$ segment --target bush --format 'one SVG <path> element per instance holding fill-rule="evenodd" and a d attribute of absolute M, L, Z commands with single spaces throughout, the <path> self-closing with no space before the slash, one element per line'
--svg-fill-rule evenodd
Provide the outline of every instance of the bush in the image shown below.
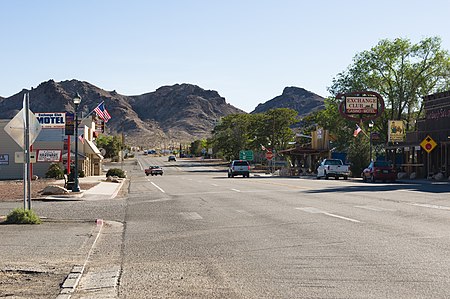
<path fill-rule="evenodd" d="M 125 173 L 122 169 L 116 168 L 112 168 L 108 170 L 106 174 L 106 177 L 112 176 L 116 176 L 120 178 L 124 178 L 126 177 Z"/>
<path fill-rule="evenodd" d="M 53 163 L 49 166 L 49 168 L 45 175 L 46 178 L 62 179 L 64 176 L 64 172 L 59 164 Z"/>
<path fill-rule="evenodd" d="M 15 208 L 7 217 L 5 223 L 10 224 L 42 224 L 41 219 L 37 216 L 33 210 L 26 210 L 22 208 Z"/>

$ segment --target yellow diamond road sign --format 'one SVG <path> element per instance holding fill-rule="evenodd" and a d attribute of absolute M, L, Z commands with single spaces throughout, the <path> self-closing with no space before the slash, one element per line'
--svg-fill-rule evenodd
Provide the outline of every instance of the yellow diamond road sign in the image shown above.
<path fill-rule="evenodd" d="M 420 144 L 420 145 L 423 149 L 429 153 L 437 146 L 437 143 L 428 135 Z"/>

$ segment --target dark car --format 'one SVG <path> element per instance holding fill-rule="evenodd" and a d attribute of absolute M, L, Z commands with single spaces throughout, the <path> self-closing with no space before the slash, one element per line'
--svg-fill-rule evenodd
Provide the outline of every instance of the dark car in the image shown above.
<path fill-rule="evenodd" d="M 172 155 L 168 157 L 168 161 L 170 162 L 171 161 L 176 161 L 176 157 Z"/>
<path fill-rule="evenodd" d="M 380 180 L 384 182 L 386 181 L 390 181 L 394 182 L 397 178 L 397 172 L 391 162 L 387 161 L 372 161 L 367 168 L 364 169 L 362 175 L 363 181 L 366 182 L 368 181 L 373 182 Z"/>

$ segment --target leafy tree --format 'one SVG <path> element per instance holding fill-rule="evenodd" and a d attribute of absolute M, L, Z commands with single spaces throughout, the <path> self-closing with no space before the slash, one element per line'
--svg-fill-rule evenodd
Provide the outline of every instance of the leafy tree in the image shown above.
<path fill-rule="evenodd" d="M 353 60 L 353 64 L 344 72 L 338 74 L 329 90 L 333 94 L 343 93 L 352 91 L 367 90 L 375 91 L 381 94 L 385 100 L 388 108 L 385 118 L 395 120 L 406 119 L 408 124 L 415 118 L 421 117 L 423 105 L 421 98 L 426 95 L 450 89 L 450 56 L 448 51 L 441 49 L 441 40 L 438 36 L 424 39 L 415 45 L 408 39 L 398 38 L 392 41 L 386 39 L 381 41 L 369 51 L 364 51 L 356 55 Z M 386 121 L 383 129 L 387 131 Z"/>
<path fill-rule="evenodd" d="M 214 128 L 212 142 L 213 146 L 224 158 L 232 160 L 238 158 L 239 151 L 244 149 L 257 150 L 261 150 L 261 145 L 278 150 L 287 148 L 288 142 L 293 140 L 294 134 L 290 127 L 297 122 L 297 112 L 291 109 L 285 108 L 279 108 L 270 110 L 264 113 L 256 114 L 235 114 L 224 117 L 218 125 Z"/>
<path fill-rule="evenodd" d="M 122 137 L 118 135 L 119 136 L 110 136 L 100 135 L 96 140 L 96 144 L 98 148 L 102 148 L 106 150 L 105 158 L 113 158 L 118 156 L 120 151 L 122 147 Z"/>
<path fill-rule="evenodd" d="M 192 142 L 190 148 L 190 153 L 195 156 L 201 156 L 202 154 L 202 150 L 207 148 L 207 143 L 206 139 L 200 139 Z"/>
<path fill-rule="evenodd" d="M 250 123 L 251 115 L 249 114 L 233 114 L 225 117 L 221 119 L 220 123 L 215 127 L 213 132 L 214 138 L 215 147 L 217 148 L 224 158 L 230 160 L 238 158 L 239 152 L 240 150 L 248 148 L 249 144 Z"/>

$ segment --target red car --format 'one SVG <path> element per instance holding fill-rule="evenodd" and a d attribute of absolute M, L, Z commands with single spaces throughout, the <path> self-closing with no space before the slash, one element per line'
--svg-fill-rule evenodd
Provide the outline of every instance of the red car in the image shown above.
<path fill-rule="evenodd" d="M 374 182 L 377 180 L 386 181 L 390 181 L 394 182 L 397 178 L 397 172 L 391 162 L 387 161 L 372 161 L 367 168 L 363 170 L 362 177 L 364 182 L 371 181 L 369 182 Z"/>

